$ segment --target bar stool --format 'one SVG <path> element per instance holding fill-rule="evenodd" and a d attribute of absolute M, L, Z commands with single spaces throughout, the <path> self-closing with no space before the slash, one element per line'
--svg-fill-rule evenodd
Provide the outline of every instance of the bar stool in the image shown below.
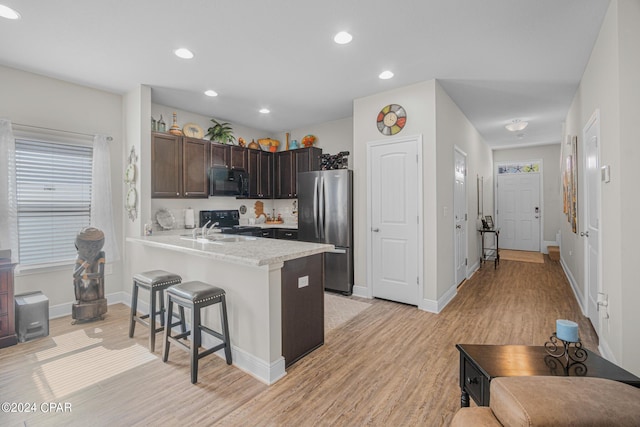
<path fill-rule="evenodd" d="M 182 309 L 187 307 L 191 312 L 191 330 L 172 336 L 170 328 L 166 328 L 164 333 L 163 354 L 162 362 L 167 362 L 171 342 L 177 344 L 183 349 L 190 352 L 191 381 L 194 385 L 197 381 L 199 359 L 224 348 L 226 361 L 229 366 L 232 362 L 227 316 L 225 293 L 223 289 L 198 281 L 191 281 L 171 286 L 166 290 L 167 300 L 167 314 L 172 312 L 174 302 Z M 216 303 L 221 303 L 220 310 L 222 333 L 217 332 L 201 324 L 201 309 Z M 222 343 L 199 353 L 199 348 L 201 344 L 201 335 L 203 331 L 221 340 Z M 186 342 L 186 338 L 191 334 L 191 346 Z"/>
<path fill-rule="evenodd" d="M 164 296 L 163 291 L 170 286 L 180 283 L 182 279 L 181 276 L 162 270 L 153 270 L 135 274 L 133 277 L 133 283 L 130 320 L 129 337 L 133 338 L 136 322 L 140 323 L 150 329 L 149 340 L 149 348 L 150 352 L 154 352 L 155 348 L 155 334 L 163 330 L 165 325 L 165 313 Z M 149 303 L 149 313 L 138 317 L 137 312 L 138 293 L 139 287 L 148 290 L 150 294 Z M 186 328 L 184 318 L 184 311 L 181 307 L 180 314 L 180 320 L 170 325 L 172 327 L 180 324 L 183 332 Z M 160 314 L 160 327 L 156 327 L 156 315 Z M 156 304 L 159 300 L 160 310 L 156 310 Z M 172 318 L 176 315 L 172 313 Z"/>

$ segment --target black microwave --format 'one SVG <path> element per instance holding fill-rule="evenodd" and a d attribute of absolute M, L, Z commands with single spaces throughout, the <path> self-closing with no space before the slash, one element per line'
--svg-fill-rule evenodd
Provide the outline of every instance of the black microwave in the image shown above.
<path fill-rule="evenodd" d="M 214 166 L 209 169 L 209 196 L 237 196 L 248 197 L 248 186 L 249 184 L 248 173 L 241 169 L 230 169 L 224 166 Z"/>

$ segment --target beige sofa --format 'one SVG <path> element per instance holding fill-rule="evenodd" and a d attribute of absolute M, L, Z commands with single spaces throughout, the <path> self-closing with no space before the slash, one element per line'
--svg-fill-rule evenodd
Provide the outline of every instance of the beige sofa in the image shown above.
<path fill-rule="evenodd" d="M 580 377 L 557 377 L 531 376 L 529 377 L 504 377 L 492 379 L 490 386 L 490 406 L 462 408 L 453 416 L 451 427 L 474 426 L 633 426 L 640 426 L 640 389 L 620 382 L 600 378 Z"/>

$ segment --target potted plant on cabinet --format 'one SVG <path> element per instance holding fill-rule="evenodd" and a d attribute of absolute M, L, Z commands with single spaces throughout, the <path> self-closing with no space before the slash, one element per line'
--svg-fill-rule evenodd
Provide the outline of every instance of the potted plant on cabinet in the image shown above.
<path fill-rule="evenodd" d="M 234 143 L 235 139 L 232 133 L 232 129 L 229 123 L 221 123 L 214 119 L 210 119 L 214 126 L 208 128 L 208 132 L 205 137 L 209 137 L 211 141 L 215 141 L 224 144 L 230 144 Z"/>

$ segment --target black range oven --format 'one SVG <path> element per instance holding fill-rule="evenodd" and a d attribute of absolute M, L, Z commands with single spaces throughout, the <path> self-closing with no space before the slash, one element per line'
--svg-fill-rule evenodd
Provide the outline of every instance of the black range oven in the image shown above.
<path fill-rule="evenodd" d="M 238 210 L 208 210 L 199 212 L 199 227 L 205 226 L 210 227 L 215 223 L 219 223 L 214 228 L 225 234 L 234 234 L 256 236 L 261 236 L 261 228 L 254 226 L 243 226 L 239 225 L 240 214 Z"/>

